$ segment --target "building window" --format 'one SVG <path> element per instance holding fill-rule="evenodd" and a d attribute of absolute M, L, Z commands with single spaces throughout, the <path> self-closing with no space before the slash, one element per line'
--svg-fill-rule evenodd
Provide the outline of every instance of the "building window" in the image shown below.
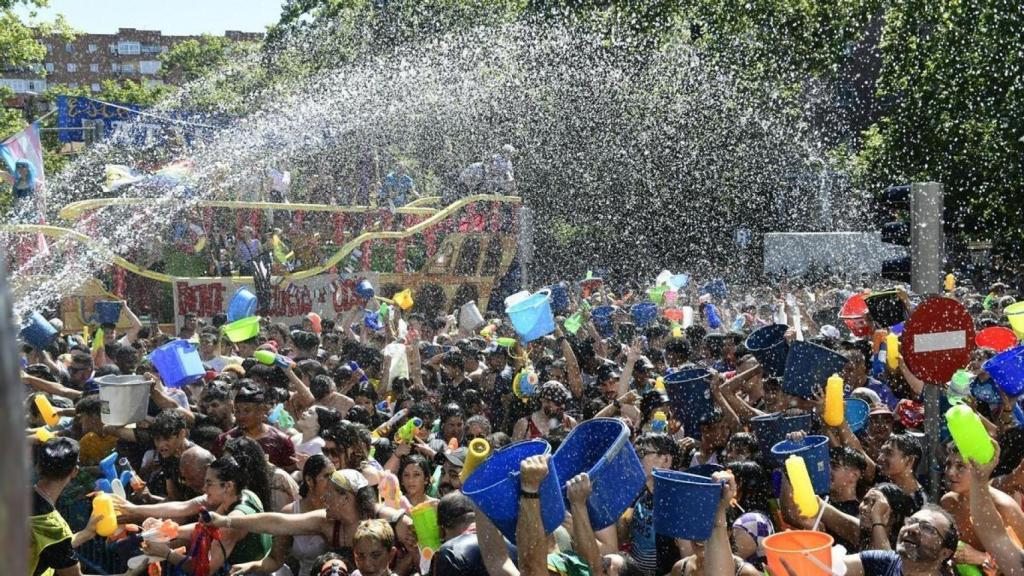
<path fill-rule="evenodd" d="M 110 54 L 117 54 L 117 45 L 115 44 L 109 44 L 108 47 Z"/>
<path fill-rule="evenodd" d="M 156 74 L 160 69 L 161 62 L 157 61 L 139 61 L 139 72 L 142 74 Z"/>
<path fill-rule="evenodd" d="M 47 54 L 51 54 L 53 49 L 52 45 L 48 44 L 46 44 L 44 45 L 47 52 Z"/>
<path fill-rule="evenodd" d="M 67 63 L 66 67 L 68 72 L 71 73 L 77 72 L 77 65 L 74 63 Z"/>
<path fill-rule="evenodd" d="M 45 66 L 46 71 L 52 73 L 54 70 L 54 64 L 52 63 L 46 63 Z"/>
<path fill-rule="evenodd" d="M 66 43 L 64 47 L 66 53 L 73 53 L 75 52 L 75 48 L 73 44 L 71 43 Z"/>
<path fill-rule="evenodd" d="M 124 55 L 138 55 L 141 51 L 141 47 L 139 42 L 122 41 L 118 43 L 117 48 L 117 53 Z"/>
<path fill-rule="evenodd" d="M 161 53 L 162 49 L 161 45 L 145 44 L 141 46 L 141 52 L 144 54 L 157 54 Z"/>
<path fill-rule="evenodd" d="M 79 84 L 75 82 L 73 82 L 69 84 L 69 88 L 72 89 L 77 89 L 79 86 Z"/>
<path fill-rule="evenodd" d="M 88 52 L 90 53 L 94 53 L 98 50 L 98 46 L 95 44 L 88 44 Z"/>
<path fill-rule="evenodd" d="M 128 63 L 121 65 L 121 72 L 127 74 L 131 74 L 135 73 L 135 68 L 133 64 Z"/>
<path fill-rule="evenodd" d="M 101 88 L 100 84 L 96 83 L 92 83 L 91 86 L 91 91 L 95 93 L 96 92 L 100 92 Z"/>
<path fill-rule="evenodd" d="M 95 73 L 99 72 L 99 64 L 95 63 L 91 63 L 93 64 L 90 64 L 90 72 L 94 72 Z"/>
<path fill-rule="evenodd" d="M 117 63 L 111 63 L 111 72 L 117 73 L 120 72 L 120 65 Z"/>
<path fill-rule="evenodd" d="M 27 84 L 28 84 L 28 90 L 36 92 L 42 92 L 46 90 L 46 85 L 45 81 L 39 80 L 34 81 L 30 80 Z"/>

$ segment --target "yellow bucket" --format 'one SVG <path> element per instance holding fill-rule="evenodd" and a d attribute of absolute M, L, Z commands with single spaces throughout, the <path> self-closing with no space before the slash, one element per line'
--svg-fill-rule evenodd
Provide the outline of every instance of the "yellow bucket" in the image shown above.
<path fill-rule="evenodd" d="M 393 296 L 394 302 L 404 311 L 408 311 L 413 307 L 414 303 L 413 295 L 411 289 L 404 289 Z"/>

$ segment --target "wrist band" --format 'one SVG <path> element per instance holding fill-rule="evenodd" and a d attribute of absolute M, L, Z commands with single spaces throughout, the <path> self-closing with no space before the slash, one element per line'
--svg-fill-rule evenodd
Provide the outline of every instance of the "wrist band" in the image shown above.
<path fill-rule="evenodd" d="M 230 516 L 226 516 L 226 528 L 231 529 L 232 527 L 232 519 Z"/>
<path fill-rule="evenodd" d="M 887 526 L 883 523 L 877 522 L 872 524 L 872 528 L 873 528 L 877 526 L 881 526 L 884 528 Z"/>
<path fill-rule="evenodd" d="M 540 497 L 539 492 L 529 492 L 521 488 L 520 487 L 519 494 L 520 498 L 535 499 L 539 499 Z"/>

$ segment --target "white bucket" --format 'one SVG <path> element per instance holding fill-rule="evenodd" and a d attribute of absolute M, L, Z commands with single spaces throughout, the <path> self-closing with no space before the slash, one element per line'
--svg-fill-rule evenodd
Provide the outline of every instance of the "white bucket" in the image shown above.
<path fill-rule="evenodd" d="M 515 304 L 524 300 L 532 294 L 528 290 L 524 290 L 513 294 L 509 296 L 504 300 L 505 308 L 507 309 Z"/>
<path fill-rule="evenodd" d="M 464 331 L 469 332 L 473 330 L 485 322 L 474 300 L 466 303 L 460 308 L 459 317 L 459 328 Z"/>
<path fill-rule="evenodd" d="M 99 387 L 99 395 L 102 403 L 101 412 L 101 420 L 105 425 L 122 426 L 140 421 L 146 418 L 150 394 L 150 381 L 143 376 L 129 375 L 110 375 L 100 377 L 95 380 Z"/>

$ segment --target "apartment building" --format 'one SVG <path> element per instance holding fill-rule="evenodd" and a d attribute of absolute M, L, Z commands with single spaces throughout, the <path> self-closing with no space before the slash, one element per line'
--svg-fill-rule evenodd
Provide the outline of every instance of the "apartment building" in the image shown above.
<path fill-rule="evenodd" d="M 45 63 L 32 69 L 0 71 L 0 85 L 10 87 L 16 94 L 41 93 L 53 84 L 65 84 L 72 88 L 87 87 L 93 92 L 99 92 L 102 81 L 129 79 L 145 85 L 166 82 L 173 84 L 180 79 L 172 77 L 161 79 L 159 55 L 170 50 L 175 44 L 200 37 L 165 35 L 156 30 L 142 30 L 131 28 L 120 28 L 116 34 L 81 34 L 69 43 L 59 36 L 44 37 L 41 41 L 47 49 Z M 264 34 L 228 30 L 224 34 L 228 39 L 240 41 L 260 41 Z"/>

